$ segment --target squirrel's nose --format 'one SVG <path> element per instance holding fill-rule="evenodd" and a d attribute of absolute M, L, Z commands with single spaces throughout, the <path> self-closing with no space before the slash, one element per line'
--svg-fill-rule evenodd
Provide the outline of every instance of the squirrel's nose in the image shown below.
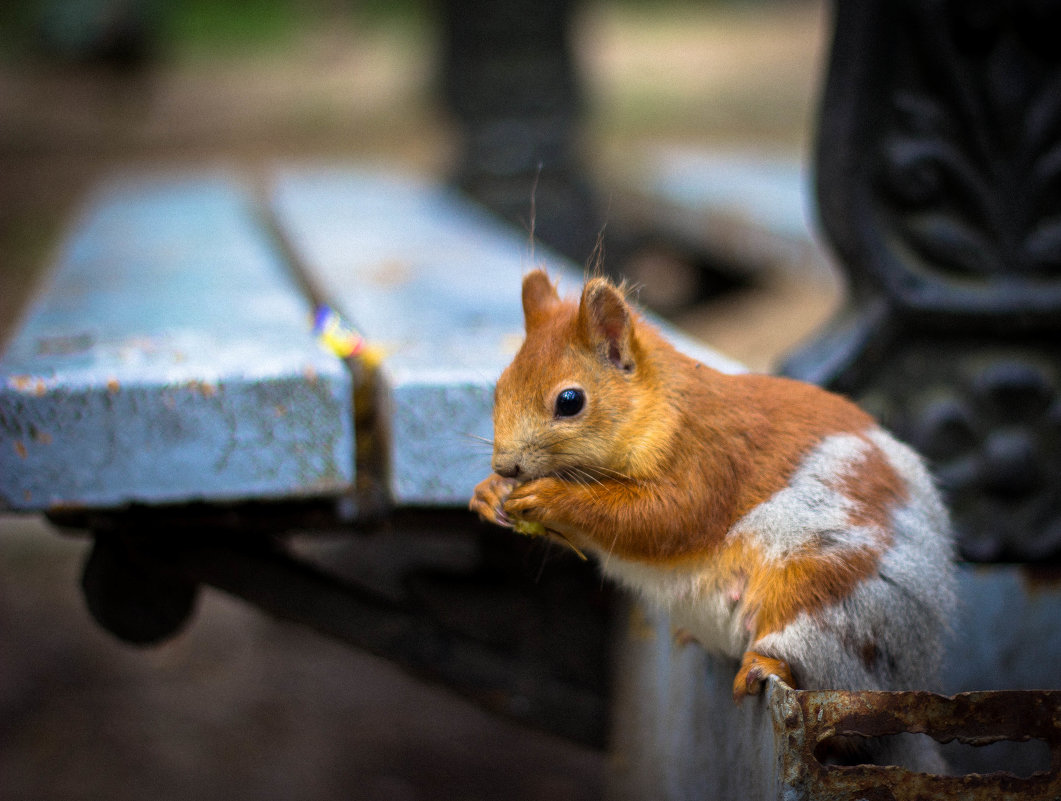
<path fill-rule="evenodd" d="M 494 472 L 503 477 L 508 478 L 515 478 L 519 476 L 521 472 L 520 464 L 514 458 L 508 457 L 495 457 L 493 466 Z"/>

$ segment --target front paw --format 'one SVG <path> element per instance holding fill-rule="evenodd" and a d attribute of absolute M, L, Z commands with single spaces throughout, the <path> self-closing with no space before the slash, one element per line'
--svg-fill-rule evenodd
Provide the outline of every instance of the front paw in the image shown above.
<path fill-rule="evenodd" d="M 509 496 L 516 484 L 514 479 L 503 477 L 495 473 L 482 481 L 476 486 L 473 496 L 469 503 L 469 509 L 478 514 L 483 521 L 506 527 L 512 527 L 512 522 L 503 510 L 503 504 Z"/>
<path fill-rule="evenodd" d="M 511 491 L 503 505 L 503 513 L 512 521 L 523 521 L 548 525 L 555 517 L 554 512 L 562 490 L 562 482 L 549 476 L 529 481 Z"/>

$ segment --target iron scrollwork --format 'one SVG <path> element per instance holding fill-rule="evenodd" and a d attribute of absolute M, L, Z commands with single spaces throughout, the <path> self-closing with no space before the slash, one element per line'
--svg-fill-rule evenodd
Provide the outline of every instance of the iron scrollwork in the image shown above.
<path fill-rule="evenodd" d="M 1050 39 L 1061 23 L 1061 7 L 1054 3 L 902 2 L 835 3 L 836 35 L 822 112 L 817 159 L 819 205 L 823 224 L 850 283 L 848 307 L 820 338 L 790 357 L 784 372 L 823 383 L 855 397 L 929 458 L 954 510 L 963 557 L 976 561 L 1056 559 L 1061 551 L 1061 351 L 1053 344 L 1061 327 L 1061 52 Z"/>

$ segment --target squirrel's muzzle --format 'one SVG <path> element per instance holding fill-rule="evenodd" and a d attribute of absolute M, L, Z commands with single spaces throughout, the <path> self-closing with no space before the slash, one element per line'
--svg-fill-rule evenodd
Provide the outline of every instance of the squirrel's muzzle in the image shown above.
<path fill-rule="evenodd" d="M 492 464 L 494 472 L 501 476 L 508 478 L 515 478 L 519 477 L 522 471 L 521 467 L 515 456 L 504 454 L 497 454 L 493 457 Z"/>

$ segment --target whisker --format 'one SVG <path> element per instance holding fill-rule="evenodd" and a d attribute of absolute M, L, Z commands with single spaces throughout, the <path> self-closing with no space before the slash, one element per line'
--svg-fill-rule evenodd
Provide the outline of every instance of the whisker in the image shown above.
<path fill-rule="evenodd" d="M 581 549 L 580 549 L 563 534 L 560 532 L 550 528 L 546 528 L 546 531 L 557 537 L 583 561 L 588 561 L 587 557 Z"/>
<path fill-rule="evenodd" d="M 559 444 L 564 442 L 585 438 L 580 432 L 574 432 L 572 433 L 552 433 L 548 441 L 548 444 Z"/>
<path fill-rule="evenodd" d="M 621 479 L 627 481 L 635 481 L 632 477 L 620 471 L 614 469 L 601 466 L 589 466 L 587 469 L 595 471 L 604 477 L 609 477 Z"/>
<path fill-rule="evenodd" d="M 602 479 L 618 479 L 630 482 L 635 482 L 632 477 L 620 471 L 600 466 L 590 465 L 579 465 L 578 469 L 582 470 L 587 476 L 591 476 L 600 483 L 603 483 Z M 578 456 L 574 453 L 556 452 L 552 455 L 565 456 Z"/>
<path fill-rule="evenodd" d="M 494 440 L 480 435 L 469 432 L 460 432 L 461 436 L 483 443 L 490 445 L 492 448 L 494 445 Z"/>
<path fill-rule="evenodd" d="M 575 468 L 569 468 L 558 472 L 561 478 L 572 483 L 590 488 L 590 483 L 587 477 Z"/>
<path fill-rule="evenodd" d="M 540 584 L 544 569 L 548 560 L 549 552 L 552 546 L 551 540 L 546 539 L 541 561 L 534 582 L 536 584 Z"/>
<path fill-rule="evenodd" d="M 578 467 L 574 469 L 577 470 L 579 475 L 584 476 L 587 480 L 599 485 L 604 486 L 604 482 L 601 481 L 601 477 L 595 475 L 585 468 Z"/>
<path fill-rule="evenodd" d="M 595 501 L 599 501 L 602 496 L 607 489 L 605 483 L 597 477 L 586 471 L 579 468 L 575 468 L 578 470 L 580 483 L 588 489 Z"/>
<path fill-rule="evenodd" d="M 591 482 L 600 486 L 605 486 L 602 480 L 585 469 L 578 467 L 574 467 L 570 469 L 586 484 Z"/>
<path fill-rule="evenodd" d="M 615 546 L 618 539 L 619 533 L 617 530 L 603 560 L 603 569 L 606 570 L 614 551 Z"/>

